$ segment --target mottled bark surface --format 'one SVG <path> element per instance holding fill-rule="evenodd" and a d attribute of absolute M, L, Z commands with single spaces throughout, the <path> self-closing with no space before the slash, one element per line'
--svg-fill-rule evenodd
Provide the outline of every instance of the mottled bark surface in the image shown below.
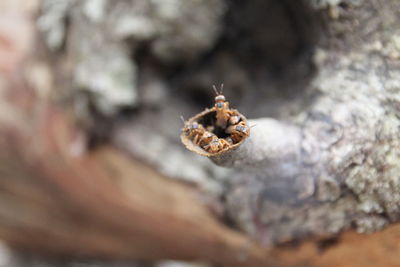
<path fill-rule="evenodd" d="M 360 232 L 372 233 L 398 220 L 400 204 L 399 156 L 400 124 L 398 113 L 400 87 L 399 56 L 399 10 L 397 1 L 362 1 L 356 2 L 343 2 L 329 7 L 329 13 L 325 16 L 326 27 L 320 43 L 314 53 L 314 61 L 318 71 L 307 89 L 312 98 L 300 113 L 289 120 L 299 129 L 290 131 L 280 125 L 265 124 L 260 120 L 261 126 L 254 129 L 263 133 L 264 141 L 254 140 L 250 152 L 257 160 L 237 163 L 236 166 L 248 167 L 252 172 L 246 170 L 237 173 L 236 180 L 226 194 L 228 211 L 240 227 L 265 242 L 286 241 L 310 235 L 331 235 L 351 227 Z"/>
<path fill-rule="evenodd" d="M 397 259 L 387 256 L 400 251 L 394 239 L 399 233 L 397 222 L 400 215 L 400 27 L 400 2 L 393 0 L 222 1 L 168 0 L 137 1 L 131 0 L 70 0 L 66 1 L 44 0 L 23 5 L 1 4 L 0 35 L 1 78 L 0 147 L 0 199 L 0 236 L 14 246 L 48 254 L 155 260 L 167 258 L 194 260 L 199 259 L 225 265 L 265 266 L 268 258 L 272 265 L 346 266 L 338 258 L 355 267 L 375 263 L 397 266 Z M 249 139 L 234 152 L 210 160 L 187 151 L 180 142 L 181 115 L 187 118 L 212 105 L 213 95 L 211 84 L 225 83 L 225 94 L 232 107 L 239 109 L 255 126 Z M 17 35 L 7 27 L 10 18 L 19 29 Z M 130 154 L 132 159 L 108 146 L 111 145 Z M 363 233 L 379 232 L 371 236 L 355 234 L 353 230 Z M 22 230 L 28 237 L 17 235 Z"/>
<path fill-rule="evenodd" d="M 192 180 L 223 198 L 228 217 L 237 226 L 264 243 L 284 242 L 312 235 L 331 235 L 354 226 L 359 232 L 373 232 L 396 220 L 398 214 L 398 140 L 398 77 L 399 55 L 398 10 L 396 1 L 307 1 L 292 3 L 285 1 L 257 1 L 246 4 L 233 1 L 227 7 L 221 36 L 206 58 L 179 67 L 172 75 L 173 79 L 166 82 L 167 93 L 153 110 L 143 102 L 143 109 L 115 128 L 113 139 L 116 144 L 151 162 L 168 175 Z M 184 151 L 175 140 L 179 126 L 179 114 L 190 115 L 210 104 L 212 91 L 208 88 L 210 83 L 226 82 L 226 94 L 231 103 L 250 118 L 271 117 L 281 121 L 263 126 L 264 119 L 254 120 L 253 139 L 262 136 L 264 140 L 249 141 L 251 151 L 237 156 L 242 159 L 228 171 L 217 169 L 204 160 Z M 140 58 L 144 77 L 148 77 L 149 62 L 161 60 L 147 49 L 145 54 L 154 60 Z M 152 70 L 151 80 L 165 81 L 161 76 L 171 70 Z M 149 87 L 139 82 L 138 88 L 146 92 Z M 266 16 L 261 9 L 271 15 Z"/>

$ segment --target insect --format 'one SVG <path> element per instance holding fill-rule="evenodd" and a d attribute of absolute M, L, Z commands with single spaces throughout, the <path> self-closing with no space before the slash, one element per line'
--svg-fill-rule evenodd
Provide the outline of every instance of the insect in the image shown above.
<path fill-rule="evenodd" d="M 194 144 L 198 145 L 203 148 L 206 146 L 216 138 L 218 137 L 214 134 L 208 131 L 204 131 L 204 133 L 200 135 L 200 134 L 195 137 L 193 141 Z"/>
<path fill-rule="evenodd" d="M 183 116 L 181 116 L 181 119 L 184 123 L 184 127 L 182 130 L 186 135 L 189 139 L 191 139 L 194 144 L 199 146 L 203 148 L 203 147 L 207 146 L 210 142 L 216 138 L 217 138 L 217 136 L 204 128 L 203 125 L 196 122 L 189 123 L 185 123 L 184 120 Z"/>
<path fill-rule="evenodd" d="M 205 130 L 203 126 L 200 124 L 196 122 L 188 123 L 185 122 L 183 116 L 181 116 L 181 119 L 184 123 L 184 128 L 181 130 L 191 139 L 195 137 L 200 134 L 203 134 Z"/>
<path fill-rule="evenodd" d="M 203 147 L 207 152 L 214 153 L 220 152 L 222 150 L 230 146 L 230 144 L 224 139 L 219 138 L 215 136 L 215 138 L 213 138 L 209 144 Z"/>
<path fill-rule="evenodd" d="M 250 135 L 250 128 L 242 121 L 235 125 L 232 125 L 227 128 L 225 132 L 231 135 L 230 136 L 230 137 L 234 144 L 239 142 Z"/>
<path fill-rule="evenodd" d="M 226 128 L 228 122 L 232 116 L 236 116 L 238 115 L 236 111 L 230 109 L 229 106 L 229 102 L 227 102 L 224 95 L 223 94 L 223 84 L 222 83 L 220 89 L 219 93 L 215 85 L 213 85 L 214 92 L 216 93 L 215 101 L 216 119 L 216 126 L 220 127 L 221 128 Z"/>
<path fill-rule="evenodd" d="M 250 134 L 250 128 L 247 123 L 247 119 L 235 109 L 231 109 L 228 102 L 223 94 L 223 83 L 218 91 L 215 85 L 213 85 L 213 89 L 216 95 L 214 107 L 211 109 L 207 109 L 185 122 L 183 117 L 180 117 L 184 123 L 181 135 L 181 139 L 184 145 L 190 150 L 204 156 L 211 156 L 223 151 L 227 151 L 236 147 L 246 139 Z"/>

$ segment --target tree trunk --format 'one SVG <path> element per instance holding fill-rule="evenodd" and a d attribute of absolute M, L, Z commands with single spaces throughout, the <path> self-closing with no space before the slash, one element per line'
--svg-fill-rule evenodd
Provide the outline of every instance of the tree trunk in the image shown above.
<path fill-rule="evenodd" d="M 120 0 L 14 1 L 8 0 L 0 5 L 0 103 L 0 214 L 0 237 L 16 249 L 48 255 L 110 259 L 134 259 L 155 261 L 164 259 L 201 260 L 225 266 L 395 266 L 400 264 L 395 256 L 399 250 L 396 239 L 400 229 L 396 223 L 400 215 L 400 28 L 400 4 L 397 0 L 291 1 L 230 1 L 214 0 L 136 1 Z M 190 117 L 212 104 L 213 94 L 210 84 L 224 82 L 226 98 L 250 120 L 251 135 L 238 149 L 209 160 L 188 151 L 179 143 L 180 115 Z"/>

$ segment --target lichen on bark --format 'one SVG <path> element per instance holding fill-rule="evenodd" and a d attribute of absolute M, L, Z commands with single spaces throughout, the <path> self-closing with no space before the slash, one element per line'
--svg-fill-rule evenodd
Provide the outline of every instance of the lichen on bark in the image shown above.
<path fill-rule="evenodd" d="M 141 85 L 138 80 L 138 62 L 131 57 L 141 57 L 145 46 L 156 59 L 165 62 L 189 61 L 212 46 L 220 31 L 218 22 L 224 11 L 224 3 L 219 0 L 195 1 L 191 0 L 187 1 L 172 0 L 166 1 L 91 0 L 78 1 L 74 0 L 61 1 L 53 0 L 43 0 L 42 5 L 42 13 L 38 20 L 38 27 L 44 34 L 48 47 L 53 50 L 65 50 L 69 69 L 73 65 L 72 76 L 72 88 L 89 92 L 93 95 L 90 100 L 94 102 L 98 110 L 108 116 L 114 115 L 120 108 L 138 106 L 141 100 L 139 97 Z"/>
<path fill-rule="evenodd" d="M 169 176 L 190 181 L 223 200 L 226 214 L 232 224 L 267 244 L 285 242 L 313 235 L 333 235 L 353 226 L 360 232 L 376 231 L 398 219 L 400 213 L 399 176 L 399 152 L 400 62 L 399 2 L 394 0 L 292 1 L 161 1 L 93 1 L 72 2 L 70 8 L 60 8 L 70 20 L 70 27 L 64 27 L 66 45 L 59 47 L 76 68 L 72 72 L 75 84 L 71 87 L 100 93 L 100 100 L 93 98 L 102 111 L 122 118 L 114 125 L 110 138 L 115 145 L 148 162 Z M 216 167 L 206 159 L 187 153 L 179 143 L 180 115 L 187 117 L 209 107 L 213 97 L 210 85 L 225 82 L 225 93 L 230 102 L 255 124 L 251 136 L 235 153 L 213 160 L 231 169 Z M 87 74 L 98 73 L 107 86 L 97 86 Z M 121 115 L 118 111 L 127 104 L 132 109 Z M 104 13 L 97 7 L 104 4 Z"/>
<path fill-rule="evenodd" d="M 341 10 L 338 18 L 329 18 L 327 22 L 329 33 L 337 33 L 338 28 L 349 27 L 347 31 L 341 32 L 340 38 L 334 35 L 328 35 L 315 52 L 318 74 L 310 84 L 310 89 L 317 97 L 293 120 L 301 130 L 300 150 L 302 163 L 296 175 L 292 179 L 293 183 L 287 183 L 280 188 L 280 198 L 274 199 L 272 195 L 277 194 L 276 185 L 286 177 L 277 173 L 270 175 L 263 168 L 256 174 L 238 171 L 236 180 L 227 194 L 229 214 L 235 218 L 240 227 L 265 242 L 282 242 L 309 235 L 333 235 L 353 225 L 360 232 L 371 232 L 379 230 L 388 224 L 397 221 L 399 216 L 399 170 L 400 154 L 398 149 L 400 137 L 399 130 L 398 104 L 400 72 L 395 39 L 399 32 L 394 23 L 389 23 L 399 12 L 393 7 L 399 4 L 392 1 L 392 10 L 388 9 L 390 2 L 385 3 L 386 8 L 377 10 L 373 0 L 353 5 L 351 1 L 342 1 L 330 7 L 342 9 L 346 3 L 346 10 Z M 297 196 L 292 193 L 311 180 L 313 189 L 307 195 Z M 386 15 L 359 21 L 360 25 L 353 24 L 359 14 L 371 14 L 382 11 Z M 286 161 L 274 166 L 278 169 L 295 161 Z M 261 127 L 253 131 L 272 131 Z M 385 26 L 385 30 L 378 31 L 378 25 Z M 271 146 L 277 142 L 271 141 Z M 390 31 L 392 36 L 387 35 Z"/>

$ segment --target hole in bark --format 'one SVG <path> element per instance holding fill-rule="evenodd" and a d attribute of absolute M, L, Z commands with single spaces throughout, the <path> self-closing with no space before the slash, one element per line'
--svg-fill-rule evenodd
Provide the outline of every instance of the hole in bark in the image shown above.
<path fill-rule="evenodd" d="M 225 35 L 223 39 L 234 52 L 242 64 L 250 64 L 255 70 L 269 65 L 272 71 L 278 74 L 286 69 L 292 63 L 295 58 L 299 56 L 312 46 L 314 42 L 315 32 L 315 26 L 312 20 L 312 15 L 305 4 L 301 1 L 276 0 L 262 1 L 245 1 L 236 0 L 231 1 L 230 10 L 227 15 Z"/>
<path fill-rule="evenodd" d="M 198 61 L 193 63 L 183 72 L 176 73 L 174 87 L 197 87 L 209 93 L 211 84 L 225 83 L 225 93 L 233 108 L 237 108 L 248 117 L 261 117 L 265 116 L 278 117 L 283 113 L 287 113 L 288 105 L 296 101 L 308 101 L 302 96 L 315 72 L 315 68 L 312 59 L 314 47 L 318 40 L 320 21 L 318 15 L 307 6 L 305 1 L 273 0 L 261 0 L 249 1 L 233 0 L 228 2 L 228 10 L 225 17 L 222 33 L 214 48 L 205 55 L 201 56 Z M 301 103 L 296 107 L 302 107 Z"/>

